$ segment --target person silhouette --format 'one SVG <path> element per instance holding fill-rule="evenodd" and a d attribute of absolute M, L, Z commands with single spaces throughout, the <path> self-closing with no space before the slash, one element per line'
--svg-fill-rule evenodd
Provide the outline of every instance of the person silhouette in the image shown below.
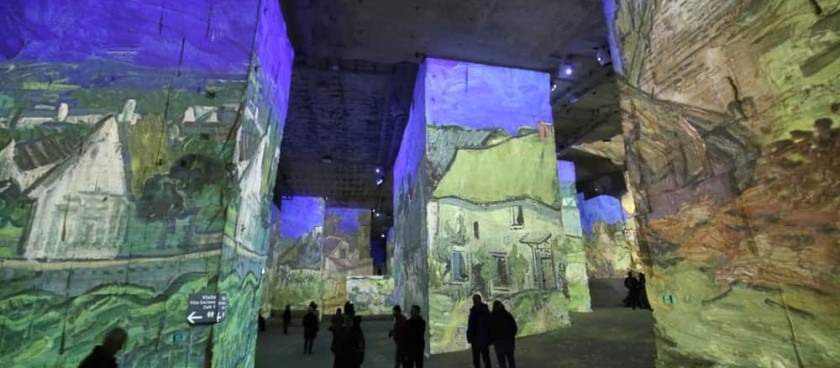
<path fill-rule="evenodd" d="M 474 368 L 481 368 L 480 358 L 484 361 L 485 367 L 491 367 L 489 352 L 490 337 L 489 330 L 489 322 L 490 312 L 488 306 L 482 302 L 482 298 L 478 293 L 473 296 L 473 302 L 474 306 L 470 309 L 468 320 L 467 337 L 468 342 L 471 346 Z"/>
<path fill-rule="evenodd" d="M 97 345 L 92 351 L 80 364 L 77 368 L 118 368 L 115 356 L 117 352 L 123 349 L 128 337 L 126 330 L 118 327 L 108 331 L 104 337 L 101 345 Z"/>

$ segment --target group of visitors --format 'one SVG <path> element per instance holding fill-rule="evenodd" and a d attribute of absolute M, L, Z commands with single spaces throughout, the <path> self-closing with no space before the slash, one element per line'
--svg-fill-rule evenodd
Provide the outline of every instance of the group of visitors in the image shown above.
<path fill-rule="evenodd" d="M 482 300 L 481 295 L 475 294 L 473 298 L 473 306 L 470 310 L 467 331 L 467 341 L 471 346 L 474 368 L 480 368 L 482 360 L 486 368 L 492 367 L 490 359 L 489 346 L 493 344 L 499 368 L 516 368 L 514 355 L 515 345 L 515 338 L 518 328 L 516 321 L 501 301 L 494 301 L 492 311 L 488 307 Z"/>
<path fill-rule="evenodd" d="M 473 363 L 475 368 L 480 368 L 482 359 L 486 368 L 491 366 L 488 346 L 493 345 L 500 368 L 515 368 L 514 350 L 515 346 L 515 338 L 518 328 L 513 317 L 498 300 L 493 303 L 492 311 L 483 303 L 480 295 L 476 294 L 473 298 L 473 306 L 470 310 L 467 331 L 467 341 L 472 347 Z M 364 333 L 361 326 L 362 318 L 355 315 L 355 309 L 352 303 L 346 302 L 344 315 L 339 307 L 331 320 L 330 330 L 332 334 L 331 350 L 334 355 L 334 368 L 359 368 L 364 361 L 366 344 Z M 403 315 L 400 305 L 395 305 L 392 310 L 394 321 L 393 327 L 389 334 L 396 346 L 395 357 L 395 368 L 422 368 L 426 343 L 425 337 L 426 323 L 421 316 L 421 308 L 417 305 L 412 305 L 409 318 Z M 107 333 L 101 345 L 96 346 L 90 354 L 80 364 L 79 368 L 117 368 L 115 354 L 124 347 L 127 339 L 127 332 L 121 328 L 114 328 Z M 318 305 L 311 301 L 302 322 L 304 337 L 304 355 L 313 355 L 313 345 L 319 331 Z M 283 313 L 284 334 L 288 334 L 288 327 L 291 322 L 291 306 L 287 305 Z M 260 331 L 265 331 L 265 321 L 260 312 L 258 322 Z"/>
<path fill-rule="evenodd" d="M 637 273 L 631 270 L 628 273 L 624 281 L 624 284 L 628 291 L 627 297 L 623 301 L 624 306 L 635 310 L 636 308 L 652 310 L 646 292 L 646 279 L 644 273 Z"/>
<path fill-rule="evenodd" d="M 497 300 L 493 302 L 492 312 L 479 294 L 474 294 L 473 299 L 473 306 L 470 310 L 467 329 L 467 341 L 471 346 L 474 368 L 481 368 L 483 362 L 486 368 L 492 367 L 489 351 L 489 347 L 493 345 L 499 368 L 516 368 L 514 353 L 515 347 L 515 338 L 519 328 L 514 318 L 506 309 L 503 303 Z M 395 368 L 403 367 L 408 368 L 422 368 L 425 348 L 425 333 L 426 323 L 420 315 L 420 307 L 416 305 L 411 308 L 411 318 L 407 319 L 403 316 L 399 305 L 393 308 L 394 322 L 394 327 L 389 335 L 393 338 L 396 346 L 395 363 Z"/>
<path fill-rule="evenodd" d="M 395 356 L 395 367 L 422 368 L 425 348 L 425 338 L 426 322 L 422 319 L 420 306 L 412 305 L 409 320 L 404 316 L 400 306 L 396 304 L 393 308 L 394 324 L 393 329 L 389 332 L 389 336 L 393 339 L 396 347 Z"/>

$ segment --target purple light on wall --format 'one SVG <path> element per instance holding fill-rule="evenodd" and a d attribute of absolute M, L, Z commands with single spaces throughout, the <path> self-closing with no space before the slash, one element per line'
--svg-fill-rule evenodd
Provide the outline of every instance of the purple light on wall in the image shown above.
<path fill-rule="evenodd" d="M 338 230 L 346 234 L 356 233 L 362 225 L 368 225 L 370 224 L 361 224 L 359 220 L 362 215 L 369 214 L 369 210 L 360 208 L 340 208 L 337 207 L 333 208 L 327 208 L 328 216 L 334 216 L 339 218 L 339 221 L 336 226 Z"/>
<path fill-rule="evenodd" d="M 576 184 L 576 175 L 575 166 L 574 162 L 559 160 L 557 162 L 558 177 L 561 184 Z"/>
<path fill-rule="evenodd" d="M 281 237 L 289 239 L 296 239 L 310 232 L 316 227 L 324 225 L 324 202 L 322 198 L 316 197 L 291 197 L 293 198 L 281 200 L 280 217 L 281 215 Z"/>
<path fill-rule="evenodd" d="M 287 117 L 289 88 L 291 84 L 291 76 L 294 52 L 286 33 L 286 25 L 278 2 L 270 1 L 262 4 L 260 21 L 256 30 L 255 53 L 258 60 L 259 72 L 264 74 L 274 84 L 262 91 L 263 97 L 273 102 L 269 105 L 273 110 L 273 115 L 282 125 Z"/>
<path fill-rule="evenodd" d="M 99 0 L 60 1 L 52 0 L 5 0 L 1 6 L 5 19 L 0 24 L 0 32 L 4 40 L 0 42 L 0 60 L 21 60 L 67 62 L 78 62 L 93 59 L 109 59 L 137 65 L 165 68 L 179 68 L 221 73 L 245 74 L 248 70 L 255 34 L 258 0 L 183 0 L 175 1 L 145 0 L 123 1 Z M 265 34 L 276 34 L 286 31 L 285 27 Z M 265 21 L 262 27 L 274 27 Z"/>
<path fill-rule="evenodd" d="M 578 203 L 580 211 L 581 223 L 582 229 L 591 237 L 593 234 L 593 227 L 596 222 L 601 221 L 607 224 L 626 223 L 627 217 L 622 206 L 620 199 L 606 195 L 602 195 L 585 200 L 583 194 L 579 192 L 578 197 Z"/>
<path fill-rule="evenodd" d="M 370 254 L 373 261 L 374 265 L 380 266 L 385 264 L 386 252 L 386 243 L 385 239 L 379 238 L 375 238 L 371 240 L 371 247 Z"/>
<path fill-rule="evenodd" d="M 534 127 L 538 121 L 553 122 L 550 104 L 550 75 L 546 73 L 439 59 L 426 59 L 419 75 L 427 75 L 424 82 L 426 88 L 425 99 L 427 106 L 426 116 L 429 125 L 457 125 L 474 129 L 491 128 L 503 128 L 513 136 L 521 126 Z"/>
<path fill-rule="evenodd" d="M 412 105 L 407 124 L 403 134 L 400 149 L 393 168 L 393 198 L 394 208 L 397 208 L 401 186 L 405 191 L 415 180 L 414 176 L 419 168 L 425 154 L 426 136 L 425 95 L 426 63 L 420 66 L 415 86 Z"/>

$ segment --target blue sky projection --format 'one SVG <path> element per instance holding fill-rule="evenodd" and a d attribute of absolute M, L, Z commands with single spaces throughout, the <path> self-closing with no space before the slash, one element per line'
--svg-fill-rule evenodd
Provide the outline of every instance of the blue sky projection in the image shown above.
<path fill-rule="evenodd" d="M 316 197 L 292 197 L 281 201 L 281 233 L 282 237 L 290 239 L 298 238 L 308 233 L 313 229 L 324 224 L 324 203 L 322 198 Z"/>

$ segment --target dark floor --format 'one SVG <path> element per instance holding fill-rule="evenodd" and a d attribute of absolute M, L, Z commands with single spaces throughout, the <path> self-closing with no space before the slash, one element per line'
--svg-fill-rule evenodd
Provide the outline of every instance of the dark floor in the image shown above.
<path fill-rule="evenodd" d="M 654 368 L 655 352 L 652 328 L 653 322 L 649 311 L 635 310 L 594 304 L 594 312 L 572 314 L 572 327 L 518 339 L 516 354 L 518 367 L 523 368 L 541 367 L 586 368 Z M 322 327 L 323 332 L 316 341 L 313 355 L 302 355 L 303 341 L 301 327 L 292 326 L 289 335 L 283 335 L 281 326 L 271 324 L 268 331 L 261 334 L 258 340 L 256 359 L 256 368 L 288 367 L 293 368 L 330 368 L 332 363 L 332 356 L 329 350 L 331 334 Z M 365 321 L 363 326 L 367 342 L 366 360 L 362 367 L 378 368 L 393 367 L 393 343 L 386 336 L 391 327 L 391 321 Z M 457 352 L 433 356 L 427 359 L 425 366 L 433 368 L 466 368 L 471 366 L 471 356 L 469 352 Z"/>

